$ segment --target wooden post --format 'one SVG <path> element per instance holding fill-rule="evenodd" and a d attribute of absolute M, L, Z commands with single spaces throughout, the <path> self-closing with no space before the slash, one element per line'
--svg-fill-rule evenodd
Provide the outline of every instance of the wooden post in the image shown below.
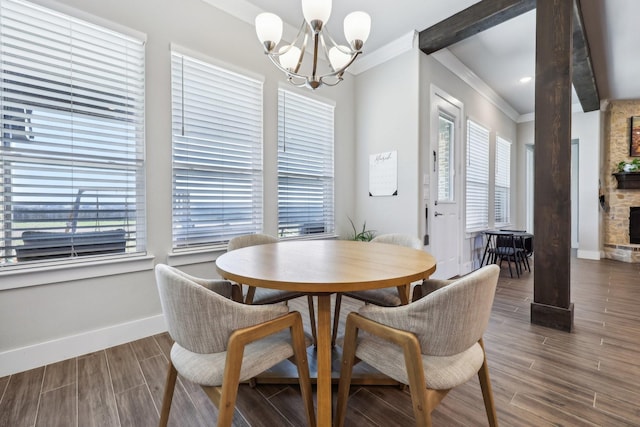
<path fill-rule="evenodd" d="M 572 37 L 573 1 L 563 0 L 538 0 L 536 16 L 536 76 L 535 99 L 535 180 L 534 203 L 535 257 L 534 300 L 531 305 L 531 323 L 571 332 L 573 325 L 573 305 L 570 301 L 571 183 L 571 117 Z"/>

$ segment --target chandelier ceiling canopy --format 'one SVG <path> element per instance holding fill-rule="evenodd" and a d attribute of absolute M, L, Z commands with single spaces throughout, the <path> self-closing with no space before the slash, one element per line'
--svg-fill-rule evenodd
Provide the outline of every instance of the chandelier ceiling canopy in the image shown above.
<path fill-rule="evenodd" d="M 296 86 L 315 89 L 323 85 L 334 86 L 341 81 L 344 73 L 362 51 L 363 46 L 369 35 L 371 24 L 370 16 L 366 13 L 361 11 L 356 11 L 347 15 L 344 20 L 344 32 L 348 45 L 338 44 L 327 31 L 326 26 L 331 13 L 332 0 L 302 0 L 302 8 L 304 19 L 297 35 L 292 43 L 278 47 L 282 37 L 283 29 L 283 21 L 279 16 L 267 12 L 259 14 L 255 19 L 256 32 L 259 40 L 263 44 L 265 52 L 276 67 L 285 73 L 288 81 Z M 313 56 L 311 60 L 309 72 L 303 74 L 302 70 L 305 55 L 310 50 Z M 322 55 L 326 61 L 325 71 L 319 71 L 319 59 Z"/>

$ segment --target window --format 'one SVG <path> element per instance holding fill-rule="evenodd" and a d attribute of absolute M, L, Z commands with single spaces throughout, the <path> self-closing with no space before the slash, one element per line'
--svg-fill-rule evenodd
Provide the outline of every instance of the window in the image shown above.
<path fill-rule="evenodd" d="M 0 267 L 30 261 L 73 258 L 83 256 L 145 251 L 144 172 L 144 45 L 143 41 L 20 0 L 0 0 L 0 71 L 2 142 L 0 146 L 0 170 L 3 199 L 1 204 Z"/>
<path fill-rule="evenodd" d="M 237 235 L 261 232 L 262 225 L 262 82 L 174 52 L 172 56 L 172 81 L 173 209 L 172 232 L 174 249 L 222 243 Z"/>
<path fill-rule="evenodd" d="M 495 184 L 495 226 L 503 226 L 510 223 L 510 155 L 511 143 L 503 138 L 497 137 L 496 142 Z"/>
<path fill-rule="evenodd" d="M 280 237 L 285 237 L 315 234 L 330 234 L 334 232 L 334 156 L 334 107 L 279 88 L 278 131 L 278 230 Z"/>
<path fill-rule="evenodd" d="M 468 119 L 467 132 L 466 184 L 466 231 L 475 231 L 488 228 L 489 172 L 489 130 Z"/>
<path fill-rule="evenodd" d="M 454 181 L 453 176 L 454 154 L 453 150 L 454 144 L 454 120 L 440 111 L 439 116 L 438 149 L 437 161 L 438 173 L 438 202 L 450 202 L 454 201 Z"/>

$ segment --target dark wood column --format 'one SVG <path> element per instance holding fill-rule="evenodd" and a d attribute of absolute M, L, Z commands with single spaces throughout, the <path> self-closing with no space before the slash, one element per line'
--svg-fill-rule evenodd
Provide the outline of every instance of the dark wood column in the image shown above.
<path fill-rule="evenodd" d="M 571 118 L 572 38 L 573 1 L 565 0 L 538 0 L 536 22 L 536 76 L 535 99 L 535 181 L 534 204 L 535 258 L 534 301 L 531 305 L 531 323 L 571 332 L 573 325 L 573 305 L 570 301 L 571 204 L 570 200 L 571 176 Z"/>

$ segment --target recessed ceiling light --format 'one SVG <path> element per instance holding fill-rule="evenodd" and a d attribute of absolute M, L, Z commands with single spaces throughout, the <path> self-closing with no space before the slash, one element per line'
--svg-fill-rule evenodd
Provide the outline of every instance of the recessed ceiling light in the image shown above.
<path fill-rule="evenodd" d="M 519 81 L 524 84 L 525 83 L 531 82 L 532 78 L 531 76 L 524 76 L 526 77 L 522 77 Z"/>

